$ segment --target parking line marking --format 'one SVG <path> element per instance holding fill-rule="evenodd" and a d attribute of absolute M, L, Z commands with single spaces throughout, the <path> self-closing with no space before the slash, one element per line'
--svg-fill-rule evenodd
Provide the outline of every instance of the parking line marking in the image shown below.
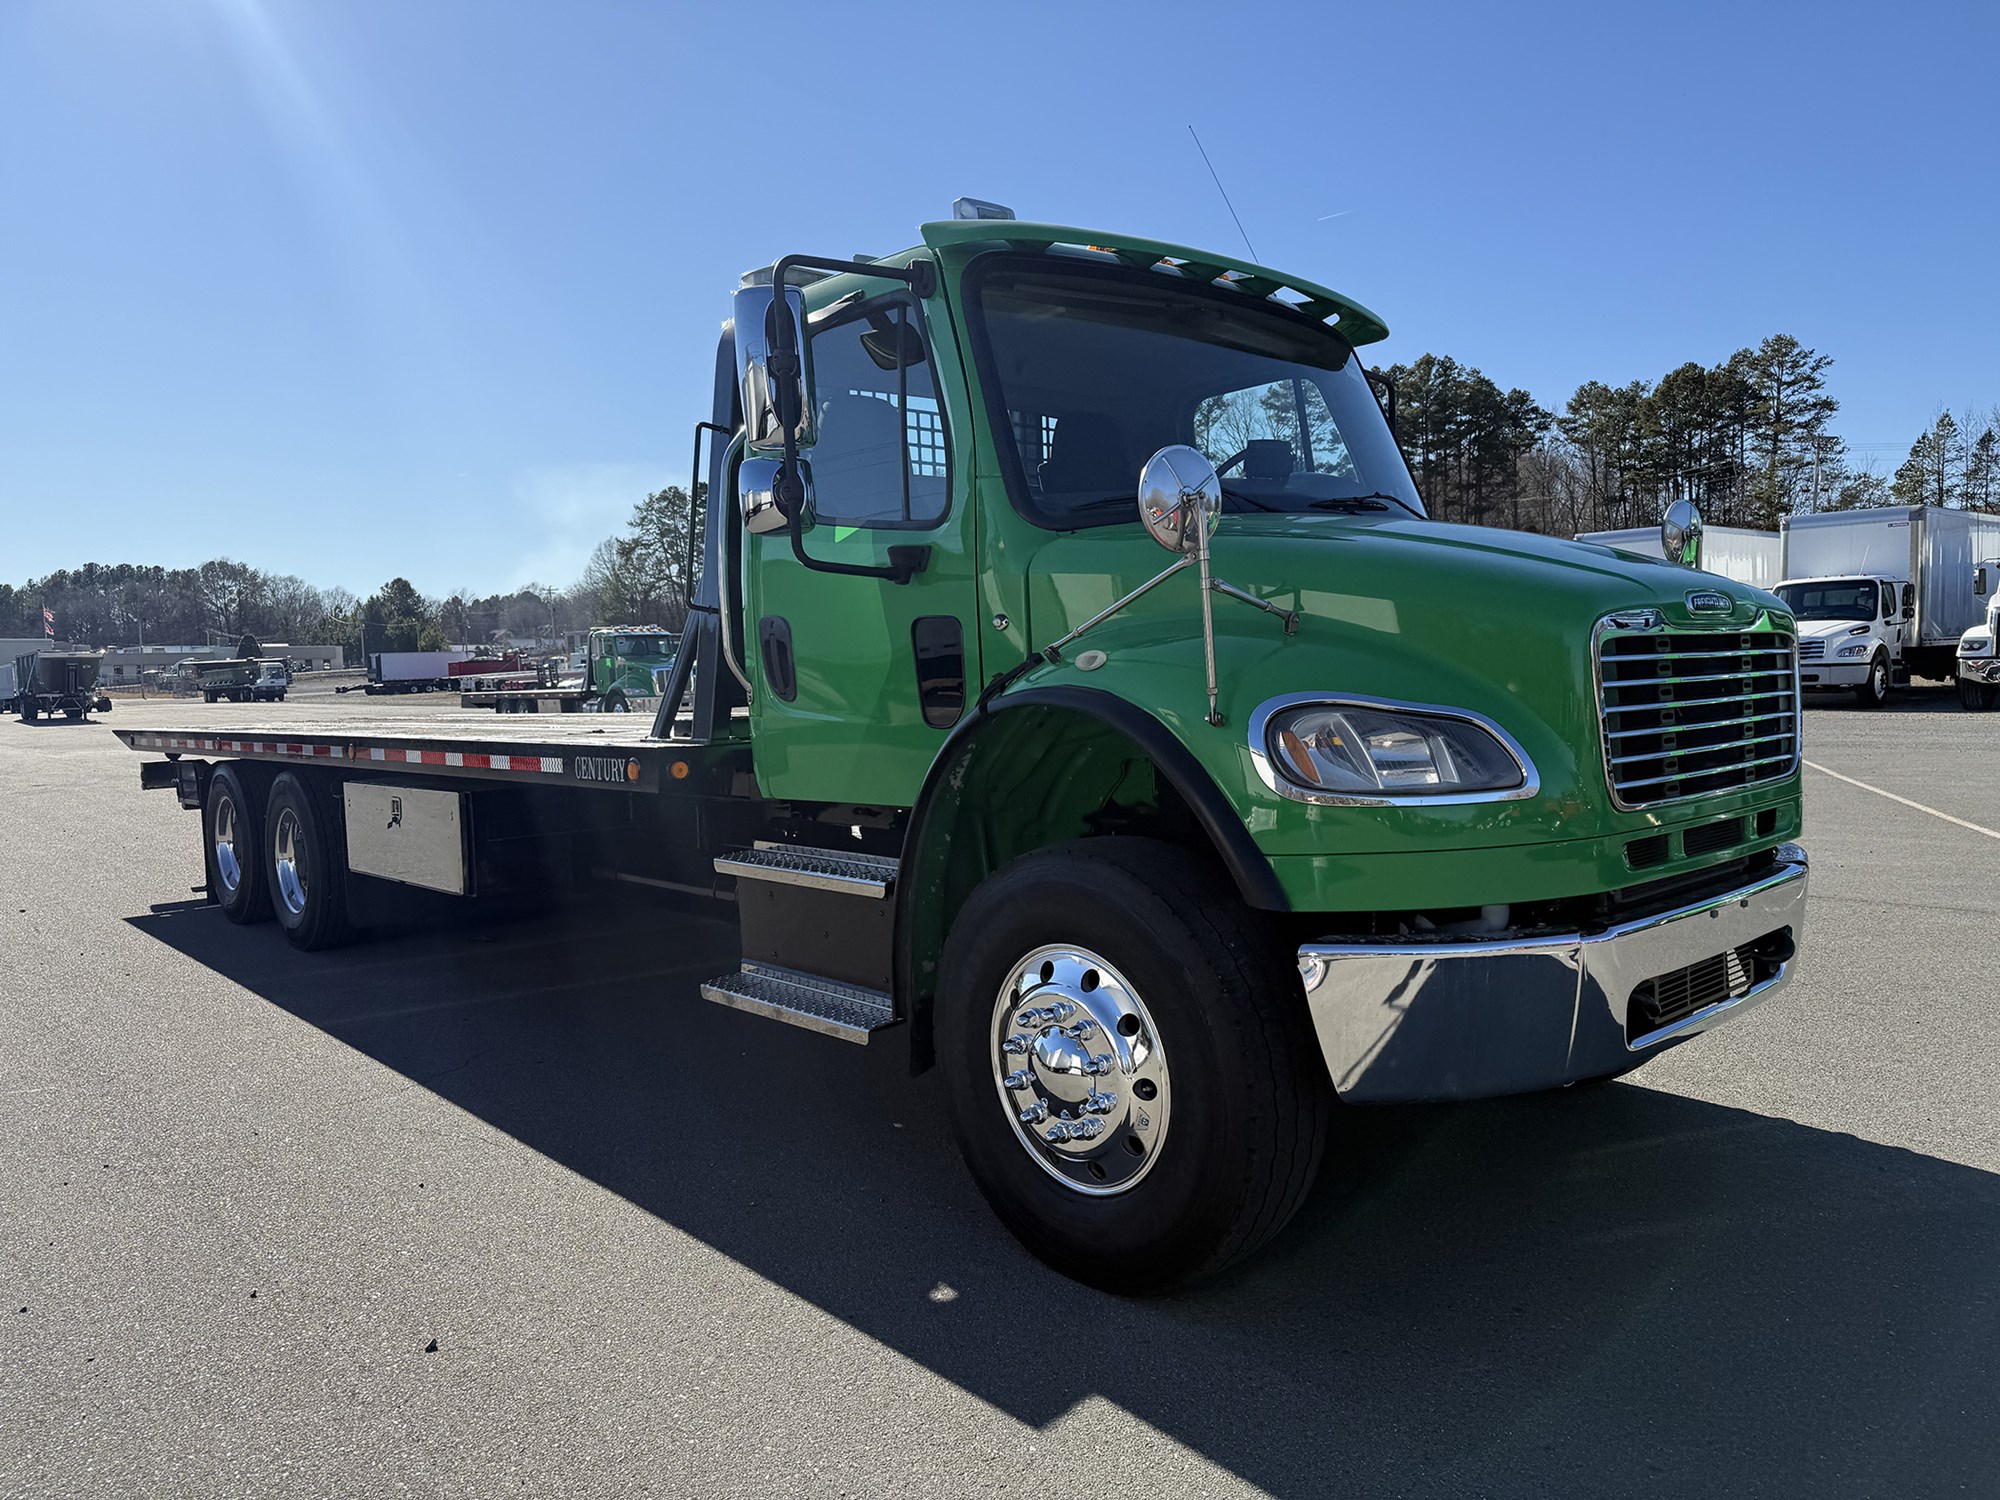
<path fill-rule="evenodd" d="M 1804 761 L 1805 765 L 1833 778 L 1990 838 L 2000 840 L 2000 833 L 1858 780 L 1809 761 Z"/>

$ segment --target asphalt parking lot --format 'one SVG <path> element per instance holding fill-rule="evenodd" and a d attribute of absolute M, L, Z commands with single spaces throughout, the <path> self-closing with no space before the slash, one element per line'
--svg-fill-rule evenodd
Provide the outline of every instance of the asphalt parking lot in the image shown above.
<path fill-rule="evenodd" d="M 0 726 L 0 1494 L 1083 1495 L 1990 1495 L 2000 1455 L 2000 1063 L 1989 952 L 2000 851 L 2000 717 L 1964 714 L 1943 690 L 1913 689 L 1874 714 L 1837 703 L 1808 712 L 1807 835 L 1815 881 L 1801 977 L 1785 996 L 1620 1084 L 1517 1101 L 1358 1114 L 1301 1218 L 1272 1250 L 1229 1279 L 1167 1302 L 1121 1303 L 1058 1279 L 1014 1246 L 976 1199 L 941 1128 L 935 1076 L 910 1080 L 894 1048 L 859 1050 L 700 1002 L 696 982 L 734 963 L 726 928 L 614 903 L 512 928 L 407 935 L 318 956 L 292 954 L 273 925 L 238 930 L 200 901 L 195 821 L 164 794 L 139 794 L 134 756 L 97 725 Z M 120 701 L 111 722 L 182 722 L 229 708 Z"/>

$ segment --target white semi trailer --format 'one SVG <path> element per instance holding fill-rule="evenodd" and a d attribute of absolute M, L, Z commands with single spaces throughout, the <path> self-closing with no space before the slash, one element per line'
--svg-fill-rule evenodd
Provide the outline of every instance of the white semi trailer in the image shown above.
<path fill-rule="evenodd" d="M 1782 578 L 1780 533 L 1747 528 L 1707 526 L 1702 533 L 1699 567 L 1703 571 L 1768 590 L 1774 588 Z M 1576 539 L 1651 558 L 1665 558 L 1659 527 L 1655 526 L 1579 534 Z"/>

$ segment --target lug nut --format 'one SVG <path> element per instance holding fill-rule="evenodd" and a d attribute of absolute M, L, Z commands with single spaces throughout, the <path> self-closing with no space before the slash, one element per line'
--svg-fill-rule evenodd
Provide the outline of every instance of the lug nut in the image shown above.
<path fill-rule="evenodd" d="M 1111 1072 L 1115 1064 L 1115 1058 L 1110 1054 L 1095 1054 L 1082 1070 L 1089 1076 L 1100 1076 Z"/>
<path fill-rule="evenodd" d="M 1026 1028 L 1039 1028 L 1052 1023 L 1058 1018 L 1053 1010 L 1040 1007 L 1031 1007 L 1018 1013 L 1016 1019 L 1018 1024 Z"/>
<path fill-rule="evenodd" d="M 1081 1041 L 1087 1040 L 1095 1034 L 1095 1023 L 1088 1019 L 1073 1024 L 1061 1027 L 1061 1033 L 1071 1039 Z"/>
<path fill-rule="evenodd" d="M 1016 1034 L 1005 1039 L 1002 1044 L 1003 1052 L 1016 1055 L 1024 1054 L 1031 1048 L 1033 1040 L 1030 1036 L 1023 1034 Z"/>
<path fill-rule="evenodd" d="M 1102 1119 L 1088 1118 L 1073 1123 L 1069 1128 L 1072 1139 L 1094 1139 L 1102 1133 L 1105 1127 Z"/>
<path fill-rule="evenodd" d="M 1056 1000 L 1049 1008 L 1054 1014 L 1057 1021 L 1066 1021 L 1076 1010 L 1075 1003 L 1065 1000 Z"/>
<path fill-rule="evenodd" d="M 1021 1068 L 1010 1072 L 1003 1081 L 1008 1089 L 1017 1091 L 1029 1088 L 1033 1082 L 1033 1074 L 1029 1069 Z"/>
<path fill-rule="evenodd" d="M 1082 1107 L 1088 1114 L 1097 1115 L 1109 1113 L 1116 1107 L 1118 1101 L 1115 1095 L 1093 1089 L 1087 1096 Z"/>
<path fill-rule="evenodd" d="M 1025 1125 L 1037 1125 L 1047 1118 L 1048 1108 L 1044 1102 L 1037 1100 L 1036 1102 L 1018 1112 L 1017 1118 Z"/>

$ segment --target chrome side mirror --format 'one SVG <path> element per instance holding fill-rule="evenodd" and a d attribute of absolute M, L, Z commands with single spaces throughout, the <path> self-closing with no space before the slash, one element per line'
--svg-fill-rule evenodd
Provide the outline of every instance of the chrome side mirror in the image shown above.
<path fill-rule="evenodd" d="M 781 303 L 769 281 L 769 272 L 757 272 L 733 296 L 733 324 L 738 363 L 739 392 L 744 415 L 746 448 L 753 454 L 781 453 L 788 426 L 796 447 L 810 446 L 814 438 L 812 387 L 802 291 L 793 285 L 785 288 Z M 798 359 L 796 379 L 784 380 L 773 373 L 772 354 L 781 350 L 792 350 Z"/>
<path fill-rule="evenodd" d="M 1661 527 L 1662 552 L 1668 561 L 1690 568 L 1699 568 L 1704 523 L 1698 508 L 1690 501 L 1684 499 L 1673 502 L 1667 509 Z"/>
<path fill-rule="evenodd" d="M 788 519 L 779 502 L 776 483 L 782 460 L 774 457 L 746 457 L 739 466 L 738 479 L 739 503 L 746 533 L 761 535 L 782 531 L 788 526 Z M 805 492 L 802 528 L 811 529 L 813 522 L 811 477 L 809 463 L 802 458 L 798 461 Z"/>
<path fill-rule="evenodd" d="M 1222 501 L 1221 484 L 1215 466 L 1203 453 L 1187 445 L 1169 445 L 1158 450 L 1143 466 L 1138 488 L 1138 504 L 1141 520 L 1151 537 L 1169 552 L 1200 557 L 1219 522 Z"/>

